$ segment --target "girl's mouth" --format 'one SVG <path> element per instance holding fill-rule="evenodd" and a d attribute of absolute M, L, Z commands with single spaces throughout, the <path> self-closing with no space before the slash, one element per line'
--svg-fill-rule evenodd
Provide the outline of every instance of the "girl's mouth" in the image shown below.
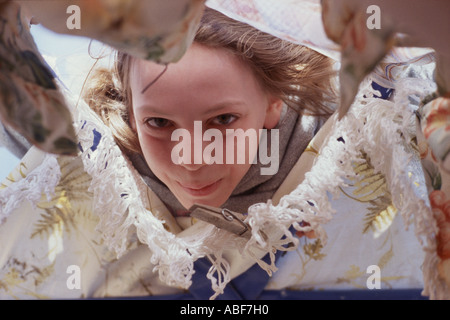
<path fill-rule="evenodd" d="M 178 183 L 182 188 L 185 191 L 191 195 L 197 197 L 202 197 L 207 196 L 211 194 L 217 190 L 220 182 L 223 179 L 220 179 L 212 183 L 195 186 L 191 185 L 187 186 L 184 185 L 179 182 Z"/>

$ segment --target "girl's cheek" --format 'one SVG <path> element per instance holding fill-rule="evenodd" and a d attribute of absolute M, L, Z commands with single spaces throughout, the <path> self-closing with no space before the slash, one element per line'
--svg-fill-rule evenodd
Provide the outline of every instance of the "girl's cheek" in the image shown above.
<path fill-rule="evenodd" d="M 160 167 L 162 166 L 167 167 L 172 164 L 171 157 L 171 141 L 164 141 L 157 139 L 147 137 L 140 140 L 141 148 L 147 161 L 149 165 L 156 165 Z"/>

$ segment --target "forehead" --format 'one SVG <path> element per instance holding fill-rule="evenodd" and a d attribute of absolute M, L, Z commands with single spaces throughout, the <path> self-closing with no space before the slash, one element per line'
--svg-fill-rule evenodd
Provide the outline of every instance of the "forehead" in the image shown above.
<path fill-rule="evenodd" d="M 181 94 L 190 92 L 203 93 L 211 91 L 215 91 L 219 89 L 224 92 L 228 90 L 238 91 L 255 90 L 255 86 L 259 87 L 259 83 L 253 73 L 251 69 L 247 64 L 227 50 L 220 48 L 213 48 L 194 43 L 187 51 L 180 61 L 170 64 L 164 73 L 148 90 L 149 94 L 166 94 L 171 95 L 175 92 Z M 132 91 L 142 91 L 147 85 L 153 81 L 164 71 L 165 67 L 156 63 L 149 61 L 133 59 L 130 72 L 130 83 Z"/>

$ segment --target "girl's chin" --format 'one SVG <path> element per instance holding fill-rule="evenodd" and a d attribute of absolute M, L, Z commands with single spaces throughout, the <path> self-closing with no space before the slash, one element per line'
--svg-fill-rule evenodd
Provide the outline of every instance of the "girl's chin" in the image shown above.
<path fill-rule="evenodd" d="M 173 192 L 179 201 L 187 210 L 195 204 L 199 204 L 211 206 L 215 207 L 219 207 L 223 205 L 228 199 L 231 195 L 233 189 L 226 185 L 226 179 L 221 179 L 213 183 L 205 186 L 200 186 L 200 188 L 192 188 L 184 186 L 180 183 L 176 182 L 174 188 Z"/>
<path fill-rule="evenodd" d="M 193 206 L 193 205 L 198 204 L 210 206 L 218 208 L 219 207 L 227 200 L 224 201 L 221 199 L 216 198 L 208 199 L 191 198 L 187 199 L 186 198 L 182 201 L 179 202 L 188 210 L 189 209 Z"/>

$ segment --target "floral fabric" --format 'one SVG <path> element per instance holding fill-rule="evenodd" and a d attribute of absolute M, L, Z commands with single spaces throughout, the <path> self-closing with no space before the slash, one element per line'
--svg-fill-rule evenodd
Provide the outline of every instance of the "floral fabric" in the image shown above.
<path fill-rule="evenodd" d="M 321 20 L 322 11 L 320 5 L 317 0 L 305 0 L 301 1 L 281 0 L 277 1 L 263 0 L 247 0 L 243 1 L 235 0 L 207 0 L 206 5 L 211 8 L 216 9 L 232 18 L 245 22 L 261 30 L 286 40 L 307 46 L 336 60 L 340 58 L 339 46 L 328 38 L 324 30 Z"/>
<path fill-rule="evenodd" d="M 340 62 L 339 73 L 340 102 L 339 110 L 341 118 L 347 113 L 364 82 L 370 80 L 379 88 L 375 90 L 374 96 L 390 98 L 401 83 L 408 71 L 417 72 L 410 69 L 414 65 L 434 83 L 434 88 L 429 89 L 426 83 L 417 95 L 424 100 L 417 112 L 420 114 L 421 122 L 415 130 L 417 138 L 422 141 L 423 165 L 428 188 L 430 205 L 437 215 L 433 219 L 425 214 L 418 218 L 427 220 L 428 229 L 421 235 L 428 233 L 433 239 L 429 243 L 435 256 L 427 259 L 433 265 L 428 265 L 430 274 L 426 273 L 433 292 L 440 291 L 440 297 L 449 297 L 448 281 L 450 272 L 448 258 L 444 252 L 448 241 L 447 220 L 449 216 L 447 202 L 450 197 L 450 184 L 449 180 L 450 156 L 449 104 L 450 74 L 448 58 L 427 48 L 395 47 L 404 40 L 396 32 L 396 19 L 389 19 L 388 12 L 379 12 L 381 29 L 374 26 L 369 28 L 367 23 L 376 23 L 369 17 L 376 12 L 369 10 L 370 1 L 348 0 L 337 1 L 333 0 L 280 1 L 274 2 L 262 0 L 234 1 L 208 0 L 207 5 L 220 10 L 231 17 L 238 19 L 279 37 L 310 47 Z M 435 74 L 431 75 L 430 69 L 437 65 Z M 440 263 L 436 261 L 438 253 Z"/>
<path fill-rule="evenodd" d="M 82 105 L 76 127 L 80 138 L 82 154 L 77 158 L 49 155 L 33 148 L 0 187 L 0 201 L 9 212 L 3 218 L 0 230 L 2 249 L 0 276 L 0 297 L 5 299 L 58 298 L 70 298 L 165 295 L 184 292 L 187 288 L 158 275 L 155 271 L 163 267 L 158 250 L 177 251 L 177 240 L 185 235 L 202 239 L 203 246 L 211 246 L 218 235 L 207 231 L 201 223 L 192 220 L 182 228 L 159 199 L 140 179 L 118 149 L 110 135 L 95 118 L 90 118 L 88 108 Z M 309 202 L 318 204 L 329 188 L 321 182 L 318 188 L 310 183 L 327 175 L 318 164 L 326 159 L 329 174 L 334 175 L 333 167 L 340 171 L 339 148 L 356 148 L 350 152 L 358 155 L 353 163 L 346 163 L 350 169 L 347 180 L 337 184 L 338 199 L 331 202 L 335 217 L 324 225 L 328 237 L 308 238 L 297 232 L 297 246 L 283 254 L 266 289 L 292 290 L 345 288 L 346 289 L 367 288 L 367 267 L 377 265 L 381 270 L 381 288 L 419 288 L 423 285 L 421 268 L 423 252 L 412 228 L 406 233 L 405 222 L 391 197 L 389 181 L 384 174 L 377 171 L 372 163 L 375 159 L 370 147 L 365 154 L 351 138 L 354 128 L 347 133 L 336 127 L 337 118 L 333 117 L 317 134 L 272 200 L 274 205 L 282 204 L 284 197 L 294 197 L 294 191 L 299 184 L 311 188 Z M 229 263 L 231 268 L 229 277 L 233 278 L 244 272 L 253 264 L 246 254 L 236 251 L 225 254 L 221 263 Z M 167 235 L 160 235 L 152 241 L 155 231 L 146 221 L 150 217 L 159 221 Z M 219 241 L 222 247 L 238 245 L 234 237 Z M 178 276 L 177 265 L 183 260 L 175 253 L 170 262 Z M 164 245 L 164 237 L 172 240 Z M 195 252 L 195 245 L 188 250 Z M 298 206 L 304 201 L 297 199 Z M 122 184 L 114 183 L 118 178 Z M 128 194 L 134 188 L 135 194 Z"/>
<path fill-rule="evenodd" d="M 448 59 L 438 53 L 426 53 L 418 59 L 409 62 L 419 64 L 431 59 L 437 61 L 437 69 L 434 78 L 437 89 L 431 96 L 426 98 L 419 112 L 421 116 L 421 123 L 416 136 L 424 135 L 423 152 L 423 167 L 428 179 L 429 197 L 430 202 L 438 228 L 436 236 L 436 248 L 439 259 L 437 270 L 440 275 L 434 278 L 435 286 L 439 287 L 442 295 L 448 297 L 450 281 L 450 265 L 448 253 L 448 240 L 449 230 L 447 225 L 450 214 L 448 203 L 446 199 L 450 199 L 450 118 L 449 79 Z M 340 91 L 341 95 L 340 113 L 342 117 L 346 113 L 354 98 L 363 79 L 376 69 L 380 70 L 395 53 L 393 49 L 396 39 L 396 25 L 393 19 L 381 19 L 382 28 L 370 28 L 366 25 L 368 17 L 364 6 L 366 2 L 322 0 L 323 13 L 322 18 L 327 35 L 341 47 Z M 429 232 L 434 233 L 436 229 L 430 228 Z M 378 18 L 387 16 L 386 12 Z M 389 76 L 395 81 L 395 76 Z M 436 263 L 432 268 L 436 270 Z"/>
<path fill-rule="evenodd" d="M 379 28 L 369 29 L 367 25 L 367 13 L 357 3 L 350 1 L 325 1 L 321 1 L 322 7 L 322 18 L 324 27 L 328 37 L 340 45 L 341 58 L 340 79 L 340 115 L 343 116 L 352 103 L 357 93 L 359 85 L 363 80 L 386 55 L 392 47 L 394 30 L 392 24 L 383 21 L 383 28 Z"/>
<path fill-rule="evenodd" d="M 137 1 L 3 1 L 0 8 L 0 118 L 5 125 L 11 126 L 32 143 L 44 151 L 57 154 L 77 155 L 77 141 L 72 124 L 73 120 L 61 90 L 57 87 L 54 74 L 40 54 L 30 33 L 30 21 L 37 22 L 56 32 L 81 36 L 97 39 L 113 47 L 127 52 L 138 57 L 164 63 L 174 62 L 180 58 L 191 43 L 203 8 L 203 0 L 180 0 L 175 2 Z M 70 27 L 70 13 L 78 12 L 81 25 L 77 28 Z M 75 6 L 79 11 L 67 11 Z"/>
<path fill-rule="evenodd" d="M 449 216 L 450 190 L 449 165 L 449 100 L 445 64 L 438 60 L 438 79 L 429 76 L 437 56 L 429 50 L 391 48 L 395 29 L 367 30 L 357 6 L 338 6 L 332 1 L 295 1 L 231 1 L 209 0 L 207 5 L 280 37 L 308 46 L 341 62 L 340 85 L 342 100 L 340 118 L 335 117 L 320 132 L 299 160 L 298 164 L 269 204 L 253 208 L 269 214 L 259 227 L 270 229 L 272 213 L 284 214 L 295 211 L 298 216 L 312 217 L 309 225 L 295 221 L 297 231 L 293 248 L 286 252 L 277 266 L 261 266 L 271 272 L 277 270 L 267 288 L 275 289 L 367 288 L 365 271 L 372 265 L 380 267 L 382 285 L 389 288 L 424 287 L 424 294 L 433 298 L 450 298 Z M 256 253 L 246 258 L 241 254 L 247 246 L 236 239 L 199 222 L 183 230 L 156 196 L 144 184 L 113 142 L 110 132 L 89 117 L 85 109 L 75 110 L 58 89 L 52 73 L 42 60 L 29 35 L 27 20 L 13 0 L 0 5 L 1 24 L 0 69 L 0 113 L 2 121 L 13 126 L 45 152 L 68 154 L 81 151 L 75 158 L 45 154 L 33 147 L 16 169 L 0 186 L 0 241 L 2 248 L 0 259 L 0 296 L 6 298 L 67 298 L 165 294 L 187 290 L 192 272 L 192 260 L 222 252 L 219 245 L 243 249 L 216 257 L 216 268 L 207 276 L 226 279 L 237 276 L 255 262 Z M 90 15 L 81 31 L 64 32 L 92 37 L 141 57 L 165 63 L 179 59 L 191 40 L 203 1 L 181 1 L 162 9 L 174 14 L 165 21 L 157 14 L 154 19 L 136 19 L 143 24 L 133 30 L 128 22 L 151 9 L 153 1 L 115 1 L 111 7 L 109 1 L 79 1 L 82 11 L 101 14 L 102 20 Z M 41 21 L 57 31 L 66 22 L 46 21 Z M 72 276 L 73 266 L 80 268 L 80 285 Z M 425 75 L 425 80 L 408 79 L 410 74 Z M 254 212 L 249 221 L 264 220 Z M 268 246 L 264 251 L 285 248 Z M 162 26 L 155 29 L 149 28 L 148 23 Z M 39 8 L 32 7 L 39 21 Z M 262 240 L 252 238 L 252 246 Z M 410 100 L 422 102 L 412 106 Z"/>
<path fill-rule="evenodd" d="M 422 134 L 422 148 L 421 152 L 425 175 L 428 185 L 430 203 L 437 226 L 436 237 L 436 245 L 435 249 L 438 257 L 437 268 L 439 277 L 438 282 L 444 282 L 441 285 L 446 292 L 449 292 L 450 282 L 450 169 L 450 99 L 447 97 L 437 97 L 423 106 L 422 112 L 423 118 L 421 124 Z"/>
<path fill-rule="evenodd" d="M 99 0 L 65 0 L 55 2 L 51 0 L 39 0 L 23 4 L 29 8 L 34 19 L 53 31 L 60 33 L 86 37 L 98 40 L 115 48 L 129 53 L 137 57 L 162 63 L 169 63 L 179 60 L 191 43 L 202 14 L 205 0 L 192 0 L 160 1 L 148 0 L 144 1 L 134 0 L 121 0 L 117 1 Z M 78 12 L 80 17 L 78 27 L 76 22 Z"/>
<path fill-rule="evenodd" d="M 76 139 L 72 124 L 72 118 L 62 94 L 56 84 L 53 73 L 39 53 L 30 33 L 27 18 L 19 5 L 12 1 L 4 3 L 0 6 L 0 116 L 1 121 L 11 126 L 32 143 L 47 152 L 62 154 L 77 154 Z"/>

